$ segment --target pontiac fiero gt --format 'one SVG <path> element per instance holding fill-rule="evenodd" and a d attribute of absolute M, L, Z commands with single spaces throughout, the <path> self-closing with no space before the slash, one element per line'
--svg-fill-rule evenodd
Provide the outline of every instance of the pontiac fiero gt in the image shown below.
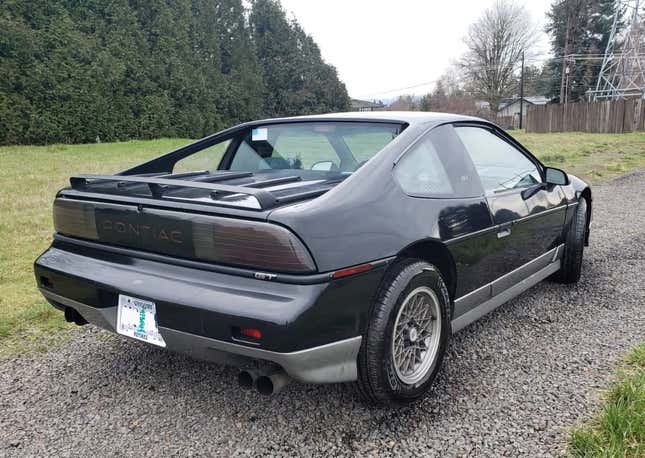
<path fill-rule="evenodd" d="M 580 277 L 583 248 L 588 243 L 592 204 L 591 189 L 581 179 L 544 165 L 524 147 L 493 124 L 480 119 L 449 114 L 380 112 L 335 114 L 255 121 L 238 125 L 114 175 L 76 175 L 57 195 L 53 206 L 55 234 L 52 246 L 35 261 L 35 274 L 39 288 L 50 303 L 76 324 L 90 323 L 140 341 L 217 362 L 240 365 L 239 385 L 266 393 L 276 392 L 292 379 L 309 383 L 355 382 L 367 400 L 389 404 L 407 403 L 423 397 L 439 370 L 450 335 L 549 276 L 569 284 Z"/>

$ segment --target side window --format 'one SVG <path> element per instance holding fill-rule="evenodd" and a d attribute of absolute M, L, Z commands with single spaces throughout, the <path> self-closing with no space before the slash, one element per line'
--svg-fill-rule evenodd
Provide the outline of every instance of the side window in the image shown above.
<path fill-rule="evenodd" d="M 487 129 L 469 126 L 456 126 L 455 130 L 470 156 L 480 177 L 485 192 L 497 192 L 510 189 L 528 187 L 541 182 L 541 176 L 535 164 L 520 151 Z"/>
<path fill-rule="evenodd" d="M 266 159 L 270 159 L 270 153 L 263 156 L 254 150 L 245 140 L 240 143 L 234 156 L 229 168 L 230 170 L 241 171 L 255 171 L 271 169 L 272 168 L 269 164 Z"/>
<path fill-rule="evenodd" d="M 403 189 L 407 194 L 424 196 L 433 195 L 452 195 L 454 192 L 450 179 L 431 140 L 430 136 L 426 136 L 409 150 L 405 154 L 396 165 L 394 172 L 395 177 Z"/>
<path fill-rule="evenodd" d="M 173 166 L 173 173 L 191 172 L 204 170 L 209 171 L 217 170 L 218 167 L 231 140 L 226 140 L 199 151 L 180 160 Z"/>
<path fill-rule="evenodd" d="M 373 157 L 376 151 L 380 151 L 398 135 L 390 130 L 380 129 L 373 129 L 370 131 L 360 131 L 356 129 L 342 136 L 342 138 L 358 164 L 362 163 Z"/>

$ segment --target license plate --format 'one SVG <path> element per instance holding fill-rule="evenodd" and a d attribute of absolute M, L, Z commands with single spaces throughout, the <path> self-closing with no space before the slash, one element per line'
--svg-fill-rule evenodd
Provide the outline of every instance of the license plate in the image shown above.
<path fill-rule="evenodd" d="M 124 335 L 159 346 L 165 347 L 166 345 L 158 329 L 156 321 L 156 307 L 154 302 L 123 295 L 119 295 L 117 318 L 117 333 Z"/>

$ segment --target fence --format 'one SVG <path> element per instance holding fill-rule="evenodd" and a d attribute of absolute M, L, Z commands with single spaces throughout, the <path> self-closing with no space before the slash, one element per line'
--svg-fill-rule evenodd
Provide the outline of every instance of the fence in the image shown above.
<path fill-rule="evenodd" d="M 494 122 L 504 129 L 515 129 L 519 128 L 519 114 L 515 115 L 501 116 L 499 115 L 491 119 Z M 523 118 L 526 119 L 526 117 Z"/>
<path fill-rule="evenodd" d="M 586 103 L 584 102 L 565 104 L 532 105 L 528 107 L 526 119 L 526 131 L 537 133 L 576 131 L 600 133 L 620 133 L 638 131 L 645 131 L 645 104 L 642 99 L 628 99 L 630 100 L 607 101 Z"/>

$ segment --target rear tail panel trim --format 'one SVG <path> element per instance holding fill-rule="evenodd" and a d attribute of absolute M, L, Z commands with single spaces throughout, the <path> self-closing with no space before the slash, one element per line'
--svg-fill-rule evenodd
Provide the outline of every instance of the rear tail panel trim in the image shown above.
<path fill-rule="evenodd" d="M 54 203 L 54 219 L 56 231 L 63 235 L 100 242 L 105 244 L 184 258 L 267 271 L 301 274 L 316 272 L 316 266 L 312 256 L 297 236 L 283 226 L 271 223 L 149 208 L 141 206 L 94 202 L 58 198 Z"/>

